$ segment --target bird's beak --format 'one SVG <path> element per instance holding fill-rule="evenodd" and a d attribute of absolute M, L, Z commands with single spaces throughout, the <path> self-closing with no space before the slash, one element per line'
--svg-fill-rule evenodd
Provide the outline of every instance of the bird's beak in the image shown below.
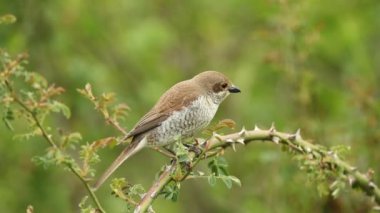
<path fill-rule="evenodd" d="M 239 88 L 233 85 L 232 86 L 228 88 L 228 91 L 231 93 L 240 93 L 241 91 Z"/>

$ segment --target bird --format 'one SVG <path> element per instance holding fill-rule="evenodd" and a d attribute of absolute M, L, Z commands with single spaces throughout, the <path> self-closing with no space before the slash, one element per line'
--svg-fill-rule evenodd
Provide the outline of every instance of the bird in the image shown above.
<path fill-rule="evenodd" d="M 203 129 L 210 123 L 216 113 L 219 106 L 230 93 L 237 93 L 241 92 L 239 88 L 232 84 L 230 80 L 223 74 L 217 71 L 204 71 L 187 80 L 182 81 L 174 85 L 162 95 L 152 109 L 145 114 L 130 131 L 123 137 L 122 141 L 132 138 L 131 142 L 127 146 L 105 171 L 94 185 L 93 189 L 97 190 L 122 163 L 144 147 L 162 147 L 171 144 L 180 139 L 185 139 L 193 136 L 194 134 Z"/>

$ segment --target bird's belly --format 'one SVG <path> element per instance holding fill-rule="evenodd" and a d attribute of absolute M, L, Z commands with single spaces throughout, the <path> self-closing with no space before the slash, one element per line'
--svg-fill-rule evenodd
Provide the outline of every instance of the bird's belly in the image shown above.
<path fill-rule="evenodd" d="M 207 126 L 213 118 L 217 110 L 218 105 L 209 102 L 204 98 L 200 98 L 192 103 L 190 106 L 174 113 L 158 127 L 151 132 L 148 137 L 148 146 L 164 146 L 174 142 L 180 139 L 191 137 L 195 133 L 201 130 Z"/>

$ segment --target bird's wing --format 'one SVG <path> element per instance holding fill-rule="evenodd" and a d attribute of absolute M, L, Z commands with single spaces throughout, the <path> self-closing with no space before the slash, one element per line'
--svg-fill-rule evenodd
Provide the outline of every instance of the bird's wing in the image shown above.
<path fill-rule="evenodd" d="M 190 85 L 182 82 L 177 84 L 172 87 L 165 93 L 161 97 L 156 104 L 147 114 L 143 116 L 135 126 L 128 134 L 125 139 L 139 135 L 147 132 L 161 125 L 161 123 L 169 117 L 173 112 L 181 109 L 184 105 L 188 105 L 191 102 L 197 98 L 196 94 L 200 93 L 196 91 L 200 89 Z"/>
<path fill-rule="evenodd" d="M 161 123 L 171 114 L 165 113 L 159 113 L 151 111 L 144 116 L 142 118 L 136 125 L 128 134 L 126 137 L 127 138 L 134 137 L 141 134 L 145 133 L 161 125 Z"/>

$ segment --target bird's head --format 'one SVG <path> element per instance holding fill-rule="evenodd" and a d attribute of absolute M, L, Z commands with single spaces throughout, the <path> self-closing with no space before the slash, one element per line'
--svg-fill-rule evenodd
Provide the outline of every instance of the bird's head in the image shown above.
<path fill-rule="evenodd" d="M 213 101 L 215 104 L 219 104 L 231 93 L 239 93 L 240 89 L 232 84 L 230 80 L 223 74 L 219 72 L 215 71 L 206 71 L 194 76 L 192 80 L 198 85 L 201 87 L 205 94 L 206 94 L 211 97 Z"/>

